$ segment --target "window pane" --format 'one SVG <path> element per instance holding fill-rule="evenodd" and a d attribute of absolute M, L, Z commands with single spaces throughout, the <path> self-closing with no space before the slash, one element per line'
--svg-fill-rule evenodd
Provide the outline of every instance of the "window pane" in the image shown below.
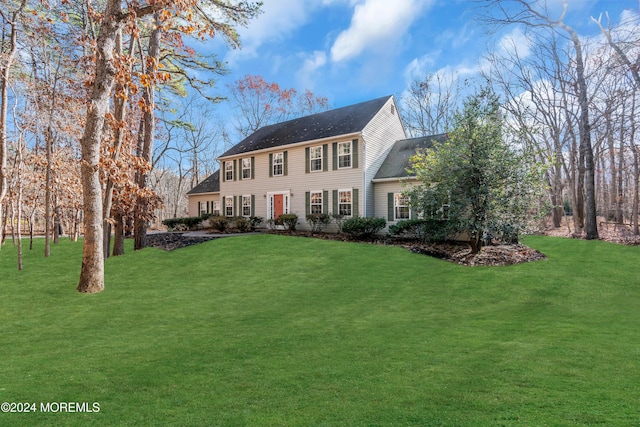
<path fill-rule="evenodd" d="M 311 203 L 310 209 L 310 213 L 313 214 L 321 214 L 322 212 L 322 207 L 323 203 L 322 198 L 322 193 L 320 192 L 315 192 L 311 193 L 310 203 Z"/>
<path fill-rule="evenodd" d="M 350 142 L 346 143 L 338 143 L 338 168 L 346 168 L 351 167 L 351 143 Z"/>
<path fill-rule="evenodd" d="M 250 179 L 251 177 L 251 159 L 249 158 L 247 159 L 243 159 L 242 162 L 242 175 L 243 179 Z"/>
<path fill-rule="evenodd" d="M 283 175 L 283 166 L 284 158 L 283 153 L 277 153 L 273 155 L 273 175 Z"/>
<path fill-rule="evenodd" d="M 318 171 L 322 170 L 322 147 L 312 147 L 310 150 L 310 170 L 313 171 Z"/>
<path fill-rule="evenodd" d="M 339 210 L 339 214 L 345 216 L 351 216 L 352 212 L 352 204 L 351 191 L 339 191 L 339 207 L 338 205 Z"/>
<path fill-rule="evenodd" d="M 233 180 L 233 163 L 231 162 L 227 162 L 225 165 L 225 180 L 229 181 Z"/>

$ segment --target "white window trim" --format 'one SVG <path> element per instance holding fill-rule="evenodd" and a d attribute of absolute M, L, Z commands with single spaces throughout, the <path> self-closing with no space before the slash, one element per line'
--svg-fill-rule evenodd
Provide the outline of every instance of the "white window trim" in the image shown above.
<path fill-rule="evenodd" d="M 235 196 L 231 195 L 224 196 L 225 198 L 225 206 L 223 207 L 224 211 L 224 215 L 222 216 L 229 217 L 233 217 L 234 215 L 234 211 L 233 213 L 234 208 L 234 204 Z M 227 208 L 231 207 L 232 214 L 231 215 L 227 215 Z M 227 205 L 229 202 L 229 200 L 231 204 L 232 205 L 228 206 Z"/>
<path fill-rule="evenodd" d="M 349 218 L 353 217 L 353 188 L 350 188 L 346 189 L 338 189 L 338 213 L 340 213 L 340 204 L 341 206 L 340 197 L 340 193 L 343 192 L 349 192 L 350 194 L 350 204 L 351 208 L 350 211 L 350 215 L 344 215 L 345 218 Z M 345 204 L 346 206 L 346 203 L 342 203 Z"/>
<path fill-rule="evenodd" d="M 276 219 L 273 216 L 273 197 L 276 195 L 284 195 L 283 204 L 283 214 L 290 214 L 290 202 L 291 196 L 290 191 L 286 191 L 282 191 L 266 192 L 267 204 L 266 219 Z"/>
<path fill-rule="evenodd" d="M 251 172 L 251 158 L 243 158 L 241 161 L 241 169 L 242 179 L 252 179 Z M 245 177 L 244 171 L 248 171 L 248 177 Z M 245 166 L 245 161 L 248 161 L 248 166 L 246 169 Z"/>
<path fill-rule="evenodd" d="M 251 211 L 252 207 L 251 202 L 251 195 L 242 195 L 241 198 L 241 213 L 240 211 L 242 217 L 247 218 L 251 217 Z M 248 199 L 248 203 L 249 213 L 250 214 L 246 215 L 244 213 L 245 204 L 244 203 L 245 199 Z"/>
<path fill-rule="evenodd" d="M 225 181 L 233 181 L 234 169 L 233 165 L 233 161 L 227 161 L 225 164 Z M 228 173 L 230 172 L 231 174 L 231 178 L 228 178 Z"/>
<path fill-rule="evenodd" d="M 338 142 L 336 148 L 338 152 L 336 153 L 336 157 L 338 169 L 351 169 L 353 166 L 353 141 L 345 141 L 341 142 Z M 349 148 L 349 166 L 340 166 L 340 157 L 342 156 L 346 156 L 345 154 L 341 155 L 340 153 L 340 149 L 341 145 L 345 145 L 348 144 Z"/>
<path fill-rule="evenodd" d="M 394 216 L 394 221 L 410 220 L 411 218 L 411 209 L 410 209 L 408 204 L 402 205 L 397 204 L 398 198 L 403 198 L 408 199 L 405 197 L 403 197 L 402 193 L 394 193 L 394 204 L 393 208 Z M 408 217 L 406 218 L 399 218 L 397 214 L 397 209 L 403 207 L 408 209 Z"/>
<path fill-rule="evenodd" d="M 315 194 L 320 194 L 320 204 L 319 202 L 320 209 L 320 213 L 323 213 L 324 198 L 324 194 L 322 190 L 317 190 L 315 191 L 310 191 L 309 202 L 309 211 L 312 215 L 313 213 L 313 205 L 318 206 L 318 204 L 313 204 L 312 202 L 314 193 Z"/>
<path fill-rule="evenodd" d="M 309 170 L 311 173 L 322 172 L 324 166 L 323 161 L 324 163 L 323 154 L 323 147 L 322 145 L 320 146 L 316 146 L 310 147 L 309 156 Z M 314 160 L 320 160 L 320 165 L 319 169 L 313 169 Z M 319 153 L 319 158 L 314 158 L 313 155 L 313 149 L 317 149 Z"/>
<path fill-rule="evenodd" d="M 272 159 L 272 176 L 284 176 L 284 152 L 280 152 L 278 153 L 274 153 Z M 276 164 L 281 166 L 281 173 L 277 173 L 275 172 L 276 168 Z M 280 157 L 282 161 L 281 163 L 276 163 L 276 156 L 280 156 Z"/>

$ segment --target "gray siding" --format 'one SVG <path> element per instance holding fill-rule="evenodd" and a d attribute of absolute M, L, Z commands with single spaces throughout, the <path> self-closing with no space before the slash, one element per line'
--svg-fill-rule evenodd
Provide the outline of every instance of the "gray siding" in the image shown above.
<path fill-rule="evenodd" d="M 332 159 L 332 142 L 352 142 L 352 137 L 342 139 L 338 138 L 310 144 L 280 147 L 273 150 L 250 154 L 254 157 L 254 178 L 249 180 L 221 181 L 221 197 L 255 195 L 255 204 L 254 209 L 255 215 L 266 219 L 268 215 L 268 193 L 289 193 L 290 199 L 290 212 L 299 216 L 299 229 L 309 229 L 305 219 L 306 202 L 305 195 L 307 191 L 327 191 L 329 199 L 328 204 L 329 212 L 333 210 L 331 197 L 333 190 L 344 189 L 359 189 L 358 212 L 363 213 L 362 192 L 363 161 L 359 160 L 357 168 L 333 170 Z M 328 166 L 326 171 L 306 172 L 306 164 L 305 147 L 321 146 L 326 143 L 328 152 L 327 158 Z M 269 176 L 269 155 L 287 151 L 287 176 Z M 358 149 L 360 155 L 362 148 L 362 143 L 359 139 Z M 225 161 L 233 161 L 233 158 L 225 158 Z"/>
<path fill-rule="evenodd" d="M 395 104 L 394 98 L 392 96 L 388 101 L 367 125 L 364 129 L 362 133 L 365 143 L 363 161 L 365 168 L 365 172 L 363 177 L 365 190 L 366 210 L 361 212 L 367 216 L 382 216 L 377 213 L 374 206 L 375 202 L 374 185 L 372 181 L 379 168 L 396 141 L 405 139 L 406 135 Z"/>

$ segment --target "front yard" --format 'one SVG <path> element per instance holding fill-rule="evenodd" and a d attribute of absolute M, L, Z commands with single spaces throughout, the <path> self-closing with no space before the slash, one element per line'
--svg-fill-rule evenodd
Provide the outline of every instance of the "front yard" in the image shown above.
<path fill-rule="evenodd" d="M 39 241 L 34 252 L 25 254 L 25 272 L 16 271 L 14 250 L 10 243 L 0 251 L 0 349 L 0 402 L 98 402 L 100 412 L 52 413 L 0 413 L 0 425 L 179 425 L 268 426 L 351 425 L 490 426 L 501 425 L 638 425 L 640 421 L 640 327 L 639 247 L 547 237 L 530 237 L 524 242 L 546 254 L 546 260 L 504 267 L 466 267 L 411 253 L 401 248 L 263 234 L 221 239 L 169 252 L 151 248 L 107 261 L 107 290 L 94 296 L 75 293 L 82 245 L 64 241 L 52 250 L 52 258 L 44 259 Z"/>

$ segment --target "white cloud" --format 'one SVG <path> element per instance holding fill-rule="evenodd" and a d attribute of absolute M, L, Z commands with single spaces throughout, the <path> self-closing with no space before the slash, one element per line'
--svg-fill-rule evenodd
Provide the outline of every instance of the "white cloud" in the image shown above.
<path fill-rule="evenodd" d="M 334 62 L 338 62 L 350 59 L 357 56 L 367 49 L 374 49 L 380 45 L 393 46 L 393 41 L 397 42 L 406 32 L 412 23 L 420 14 L 425 7 L 433 3 L 433 0 L 396 0 L 392 2 L 385 0 L 361 0 L 355 6 L 350 27 L 339 34 L 331 49 L 331 57 Z"/>
<path fill-rule="evenodd" d="M 324 66 L 327 62 L 327 54 L 323 51 L 315 51 L 311 54 L 304 54 L 305 58 L 303 64 L 296 74 L 296 78 L 303 88 L 312 89 L 315 87 L 315 78 L 317 70 Z"/>
<path fill-rule="evenodd" d="M 403 73 L 406 84 L 409 85 L 415 80 L 424 78 L 429 71 L 428 70 L 434 67 L 437 59 L 440 55 L 440 51 L 432 52 L 422 56 L 422 57 L 413 59 L 405 68 L 404 73 Z"/>
<path fill-rule="evenodd" d="M 498 44 L 500 50 L 505 53 L 510 54 L 516 54 L 519 58 L 523 59 L 529 56 L 531 52 L 532 42 L 522 31 L 520 28 L 515 28 L 512 32 L 502 37 Z"/>
<path fill-rule="evenodd" d="M 249 22 L 248 27 L 238 29 L 243 49 L 231 52 L 227 60 L 234 63 L 237 59 L 257 57 L 259 49 L 264 43 L 283 40 L 297 29 L 307 23 L 310 15 L 316 8 L 322 4 L 322 0 L 263 0 L 262 12 L 257 18 Z"/>

